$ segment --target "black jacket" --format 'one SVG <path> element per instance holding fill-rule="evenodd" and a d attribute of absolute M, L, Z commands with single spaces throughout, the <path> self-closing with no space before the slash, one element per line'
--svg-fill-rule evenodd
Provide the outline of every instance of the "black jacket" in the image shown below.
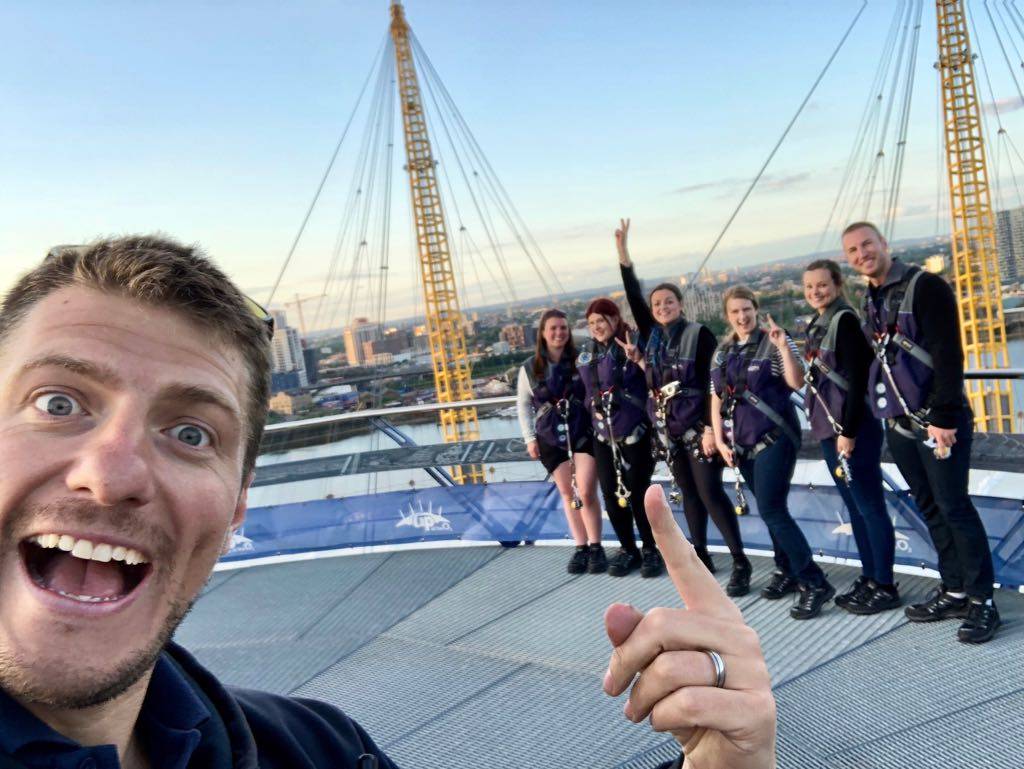
<path fill-rule="evenodd" d="M 170 642 L 164 654 L 184 676 L 212 715 L 199 726 L 202 736 L 188 764 L 190 769 L 397 769 L 396 765 L 380 750 L 362 728 L 337 708 L 321 701 L 289 697 L 223 685 L 180 646 Z M 26 765 L 0 751 L 0 769 L 27 769 Z M 681 758 L 661 765 L 658 769 L 677 769 L 683 764 Z"/>
<path fill-rule="evenodd" d="M 187 765 L 192 769 L 397 769 L 360 726 L 335 707 L 322 702 L 224 686 L 181 647 L 170 643 L 163 654 L 184 676 L 212 715 L 199 726 L 201 737 Z M 0 752 L 0 769 L 27 769 L 23 763 Z"/>

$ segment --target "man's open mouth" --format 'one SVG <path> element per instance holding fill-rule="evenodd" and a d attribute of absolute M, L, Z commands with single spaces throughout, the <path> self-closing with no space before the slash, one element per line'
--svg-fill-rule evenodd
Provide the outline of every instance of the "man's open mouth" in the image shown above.
<path fill-rule="evenodd" d="M 21 542 L 20 549 L 28 575 L 39 587 L 68 599 L 83 603 L 109 603 L 118 601 L 126 597 L 141 584 L 152 568 L 147 556 L 135 549 L 99 541 L 77 538 L 67 534 L 48 533 L 29 537 Z"/>

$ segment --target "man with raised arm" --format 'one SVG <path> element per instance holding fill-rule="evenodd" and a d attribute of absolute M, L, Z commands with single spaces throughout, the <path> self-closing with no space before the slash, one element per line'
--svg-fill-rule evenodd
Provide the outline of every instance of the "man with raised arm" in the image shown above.
<path fill-rule="evenodd" d="M 133 237 L 56 250 L 9 291 L 0 307 L 0 712 L 0 768 L 75 769 L 386 769 L 395 766 L 356 723 L 326 703 L 227 687 L 170 640 L 246 512 L 246 499 L 267 413 L 271 319 L 196 249 L 155 237 Z M 774 708 L 757 641 L 708 576 L 695 574 L 695 558 L 680 538 L 664 540 L 673 549 L 673 573 L 690 611 L 653 610 L 645 618 L 624 606 L 610 608 L 607 622 L 617 649 L 608 691 L 618 692 L 640 671 L 628 717 L 642 718 L 651 710 L 654 729 L 673 731 L 688 750 L 686 765 L 697 769 L 774 766 Z M 736 729 L 736 707 L 760 726 Z M 659 538 L 680 536 L 662 519 Z M 758 763 L 736 762 L 737 750 L 758 758 Z"/>
<path fill-rule="evenodd" d="M 872 222 L 853 222 L 842 233 L 842 247 L 849 265 L 869 281 L 862 312 L 863 330 L 876 355 L 868 374 L 868 400 L 874 416 L 885 420 L 888 447 L 928 527 L 937 553 L 941 583 L 926 601 L 904 608 L 911 622 L 931 622 L 953 618 L 962 620 L 956 636 L 963 643 L 984 643 L 992 638 L 1001 623 L 993 598 L 994 569 L 985 528 L 967 490 L 974 419 L 964 391 L 963 354 L 956 301 L 952 290 L 943 279 L 892 257 L 887 242 Z"/>

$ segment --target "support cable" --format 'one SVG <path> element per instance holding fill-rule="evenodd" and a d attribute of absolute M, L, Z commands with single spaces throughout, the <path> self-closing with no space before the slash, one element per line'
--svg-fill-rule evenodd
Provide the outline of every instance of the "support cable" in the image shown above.
<path fill-rule="evenodd" d="M 345 282 L 348 298 L 346 303 L 344 293 L 338 297 L 328 325 L 332 327 L 343 304 L 347 307 L 345 317 L 352 319 L 356 298 L 356 291 L 359 284 L 358 276 L 367 245 L 366 236 L 368 228 L 368 213 L 373 206 L 376 172 L 379 161 L 379 148 L 381 133 L 381 117 L 390 79 L 390 67 L 384 62 L 378 74 L 378 78 L 364 136 L 363 149 L 358 165 L 360 170 L 358 175 L 360 195 L 356 201 L 357 209 L 354 219 L 358 222 L 350 269 Z M 369 272 L 369 260 L 367 256 L 367 272 Z"/>
<path fill-rule="evenodd" d="M 445 136 L 452 148 L 456 163 L 493 254 L 514 301 L 517 301 L 515 289 L 493 221 L 485 211 L 485 205 L 474 191 L 470 177 L 453 137 L 448 122 L 444 117 L 444 112 L 439 103 L 431 75 L 436 75 L 414 37 L 410 35 L 416 57 L 424 64 L 422 69 L 427 93 L 434 105 Z"/>
<path fill-rule="evenodd" d="M 1005 0 L 1005 6 L 1007 14 L 1013 23 L 1022 39 L 1024 41 L 1024 19 L 1016 5 L 1008 0 Z M 1024 68 L 1024 63 L 1022 63 L 1022 68 Z"/>
<path fill-rule="evenodd" d="M 564 293 L 559 277 L 533 236 L 530 230 L 479 144 L 464 117 L 417 39 L 413 35 L 413 42 L 422 58 L 425 67 L 436 81 L 443 99 L 447 102 L 457 124 L 464 134 L 469 147 L 490 186 L 494 189 L 493 197 L 503 211 L 507 209 L 518 223 L 518 227 L 507 217 L 510 228 L 526 254 L 539 278 L 544 282 L 543 273 L 534 261 L 533 255 L 523 242 L 523 236 L 532 244 L 533 250 L 560 292 Z"/>
<path fill-rule="evenodd" d="M 1024 93 L 1018 80 L 1011 63 L 1005 47 L 997 29 L 987 2 L 983 2 L 983 6 L 988 16 L 1004 59 L 1007 66 L 1021 102 L 1024 103 Z"/>
<path fill-rule="evenodd" d="M 329 301 L 341 274 L 344 261 L 342 254 L 346 252 L 346 243 L 361 206 L 370 154 L 369 150 L 372 133 L 371 129 L 375 107 L 382 95 L 381 91 L 389 66 L 391 47 L 390 38 L 386 38 L 384 52 L 379 67 L 376 71 L 376 83 L 368 108 L 367 122 L 356 158 L 348 194 L 332 251 L 324 287 L 314 313 L 313 327 L 317 326 L 325 301 Z M 334 299 L 329 318 L 334 318 L 342 300 L 340 295 Z M 342 291 L 351 285 L 346 283 Z M 354 265 L 349 271 L 355 271 Z M 333 320 L 326 325 L 332 325 Z"/>
<path fill-rule="evenodd" d="M 385 187 L 383 193 L 383 210 L 381 218 L 381 245 L 379 269 L 377 321 L 383 326 L 387 316 L 387 305 L 390 256 L 390 239 L 392 192 L 394 162 L 395 106 L 397 87 L 393 70 L 389 67 L 392 73 L 387 91 L 391 97 L 387 99 L 387 115 L 385 128 L 386 146 L 383 159 L 383 166 Z"/>
<path fill-rule="evenodd" d="M 380 47 L 357 99 L 356 104 L 344 128 L 309 206 L 268 297 L 265 304 L 269 306 L 273 300 L 285 272 L 293 256 L 307 224 L 317 203 L 337 158 L 373 73 L 377 68 L 376 62 L 384 52 L 388 40 L 386 36 Z"/>
<path fill-rule="evenodd" d="M 697 268 L 691 275 L 684 290 L 689 291 L 696 279 L 712 256 L 724 236 L 768 167 L 775 155 L 806 106 L 843 46 L 867 6 L 866 0 L 862 0 L 862 4 L 835 48 L 773 148 L 745 192 L 734 210 Z"/>
<path fill-rule="evenodd" d="M 894 14 L 868 94 L 858 127 L 855 133 L 856 140 L 849 156 L 837 193 L 815 250 L 820 252 L 828 234 L 841 200 L 848 191 L 848 186 L 854 175 L 854 169 L 859 165 L 868 134 L 868 128 L 877 112 L 877 107 L 882 97 L 880 92 L 876 94 L 885 79 L 891 59 L 891 49 L 895 42 L 902 10 L 901 3 Z"/>
<path fill-rule="evenodd" d="M 465 132 L 456 115 L 456 108 L 453 101 L 444 98 L 445 92 L 443 82 L 415 37 L 412 42 L 418 58 L 422 62 L 428 91 L 442 120 L 446 136 L 455 154 L 467 188 L 490 241 L 491 247 L 506 282 L 513 301 L 517 301 L 515 286 L 510 273 L 498 233 L 487 204 L 486 192 L 480 188 L 478 172 L 471 166 L 474 162 L 474 153 Z M 440 101 L 444 102 L 451 115 L 451 124 L 455 130 L 450 130 L 449 121 L 444 119 L 445 112 L 441 105 Z M 462 162 L 463 152 L 470 167 L 470 172 L 466 172 L 466 164 Z M 473 179 L 477 179 L 477 190 L 473 189 Z M 514 226 L 510 225 L 510 229 L 514 233 Z M 509 223 L 507 215 L 505 223 Z"/>
<path fill-rule="evenodd" d="M 913 2 L 909 2 L 906 7 L 906 20 L 903 25 L 897 60 L 893 72 L 892 83 L 883 121 L 878 136 L 877 149 L 867 185 L 867 190 L 862 219 L 869 219 L 871 205 L 874 195 L 879 169 L 883 164 L 885 156 L 885 142 L 887 137 L 892 111 L 896 101 L 904 57 L 906 53 L 913 7 Z"/>
<path fill-rule="evenodd" d="M 1024 166 L 1024 159 L 1020 158 L 1012 139 L 1002 123 L 999 108 L 991 82 L 985 58 L 978 52 L 978 56 L 982 64 L 982 69 L 996 119 L 998 128 L 997 137 L 997 158 L 995 182 L 997 202 L 1002 204 L 1004 208 L 1008 208 L 1002 191 L 1001 168 L 1001 159 L 1005 152 L 1010 171 L 1010 175 L 1016 194 L 1018 205 L 1024 205 L 1019 182 L 1013 163 L 1012 149 Z M 1004 59 L 1017 86 L 1017 81 L 1011 64 L 1002 43 L 999 33 L 991 13 L 987 15 L 1004 55 Z M 973 18 L 971 18 L 972 28 L 976 42 L 980 39 L 974 26 Z M 987 13 L 988 9 L 987 3 L 983 3 Z"/>
<path fill-rule="evenodd" d="M 914 31 L 911 51 L 908 61 L 903 100 L 899 123 L 899 131 L 889 191 L 889 197 L 884 226 L 887 239 L 891 242 L 894 237 L 894 230 L 899 200 L 906 150 L 910 114 L 914 88 L 918 46 L 920 38 L 921 20 L 923 9 L 923 0 L 917 0 L 917 21 Z"/>
<path fill-rule="evenodd" d="M 994 3 L 995 15 L 1002 24 L 1007 37 L 1019 63 L 1024 69 L 1024 59 L 1011 33 L 1009 26 L 1004 18 L 997 2 Z"/>
<path fill-rule="evenodd" d="M 984 120 L 988 146 L 994 146 L 996 150 L 995 174 L 993 180 L 997 205 L 1003 203 L 1003 197 L 1001 181 L 1001 163 L 1003 146 L 1002 138 L 1005 133 L 998 104 L 996 100 L 990 77 L 986 58 L 978 51 L 977 56 L 980 62 L 984 82 L 987 88 L 997 126 L 997 141 L 993 144 L 987 119 L 984 119 L 984 109 L 981 113 Z M 980 42 L 980 36 L 975 21 L 973 12 L 967 14 L 976 51 Z"/>

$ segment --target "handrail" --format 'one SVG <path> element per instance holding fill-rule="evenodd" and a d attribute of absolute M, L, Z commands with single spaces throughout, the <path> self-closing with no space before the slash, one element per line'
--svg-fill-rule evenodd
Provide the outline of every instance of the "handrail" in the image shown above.
<path fill-rule="evenodd" d="M 509 405 L 516 404 L 516 396 L 500 396 L 491 398 L 467 400 L 448 403 L 433 403 L 362 410 L 300 420 L 296 420 L 267 425 L 264 432 L 278 432 L 310 426 L 333 424 L 384 416 L 392 416 L 404 414 L 427 413 L 465 407 L 479 407 Z"/>
<path fill-rule="evenodd" d="M 1004 369 L 969 369 L 964 372 L 965 379 L 978 380 L 1017 380 L 1024 379 L 1024 368 L 1008 368 Z"/>
<path fill-rule="evenodd" d="M 517 401 L 516 396 L 500 396 L 496 397 L 459 401 L 448 403 L 431 403 L 362 410 L 267 425 L 265 432 L 276 433 L 314 426 L 335 424 L 369 419 L 375 417 L 423 413 L 430 413 L 443 410 L 467 407 L 482 407 L 514 405 Z M 1024 368 L 1008 368 L 1004 369 L 969 369 L 964 372 L 965 379 L 977 380 L 1000 379 L 1024 380 Z"/>

